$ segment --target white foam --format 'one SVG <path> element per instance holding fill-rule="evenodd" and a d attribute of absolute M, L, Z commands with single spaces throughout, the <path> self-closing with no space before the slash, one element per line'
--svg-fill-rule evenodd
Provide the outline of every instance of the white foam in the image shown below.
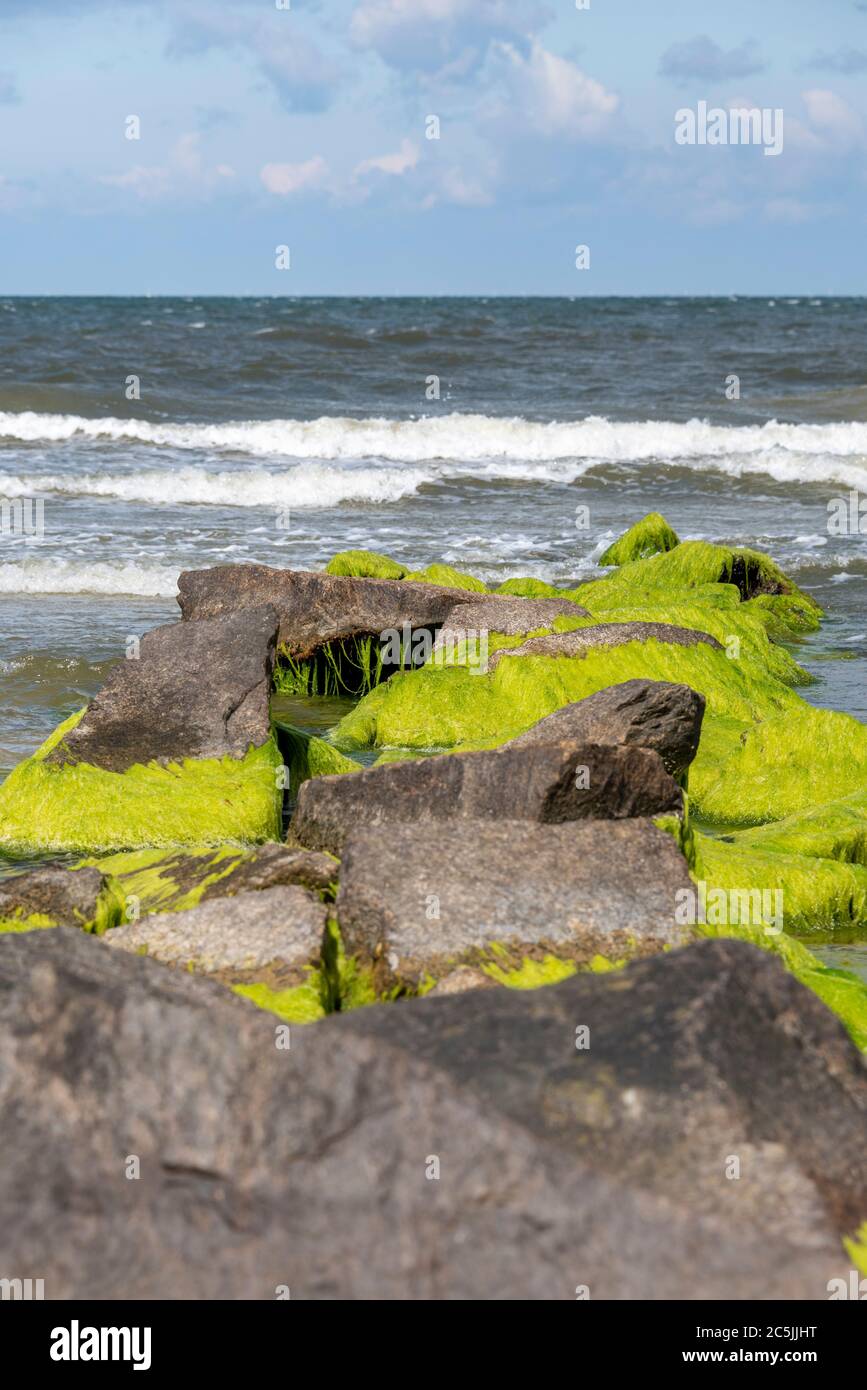
<path fill-rule="evenodd" d="M 426 465 L 436 472 L 414 477 L 410 491 L 430 478 L 466 474 L 531 480 L 572 481 L 596 463 L 653 461 L 734 475 L 765 474 L 781 482 L 832 483 L 867 489 L 867 422 L 786 425 L 772 420 L 761 426 L 718 426 L 703 420 L 619 422 L 593 416 L 577 422 L 534 422 L 527 419 L 454 414 L 410 420 L 323 417 L 312 421 L 287 419 L 209 424 L 157 424 L 145 421 L 24 413 L 0 413 L 0 437 L 38 444 L 80 440 L 128 442 L 178 450 L 240 454 L 248 458 L 316 461 L 322 464 L 366 460 L 387 464 Z M 373 491 L 373 501 L 400 496 L 394 476 L 384 491 Z M 365 496 L 361 481 L 352 496 Z"/>
<path fill-rule="evenodd" d="M 51 594 L 79 594 L 128 595 L 153 598 L 175 596 L 177 591 L 177 568 L 124 562 L 94 562 L 57 559 L 49 561 L 30 559 L 18 564 L 0 564 L 0 593 Z"/>

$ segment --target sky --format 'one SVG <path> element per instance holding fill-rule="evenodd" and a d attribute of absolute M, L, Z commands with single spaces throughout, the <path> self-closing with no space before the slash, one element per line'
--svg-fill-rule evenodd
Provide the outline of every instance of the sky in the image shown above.
<path fill-rule="evenodd" d="M 867 0 L 662 0 L 250 0 L 0 0 L 0 294 L 489 295 L 867 293 Z M 702 101 L 710 110 L 757 109 L 781 123 L 782 149 L 766 155 L 764 143 L 678 143 L 679 111 L 697 112 Z"/>

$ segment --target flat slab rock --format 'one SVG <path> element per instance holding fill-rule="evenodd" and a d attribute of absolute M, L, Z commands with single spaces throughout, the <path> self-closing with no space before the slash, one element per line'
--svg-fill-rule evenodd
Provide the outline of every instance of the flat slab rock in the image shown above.
<path fill-rule="evenodd" d="M 113 949 L 146 954 L 155 960 L 226 978 L 265 980 L 275 988 L 288 988 L 306 979 L 306 967 L 320 964 L 327 911 L 324 905 L 299 886 L 280 886 L 208 901 L 181 912 L 152 914 L 111 930 L 101 939 Z"/>
<path fill-rule="evenodd" d="M 634 642 L 655 641 L 689 647 L 704 644 L 723 651 L 723 645 L 710 634 L 665 623 L 636 621 L 619 623 L 601 623 L 569 632 L 551 634 L 532 638 L 518 647 L 497 649 L 489 658 L 489 670 L 494 670 L 504 656 L 583 657 L 591 650 L 611 648 Z"/>
<path fill-rule="evenodd" d="M 706 698 L 687 685 L 641 679 L 634 679 L 601 690 L 580 701 L 567 705 L 541 720 L 503 747 L 524 748 L 544 743 L 571 740 L 607 745 L 633 745 L 653 750 L 658 753 L 668 771 L 675 776 L 682 774 L 693 760 L 698 749 Z"/>
<path fill-rule="evenodd" d="M 475 965 L 488 957 L 492 947 L 503 948 L 516 969 L 525 958 L 542 959 L 549 954 L 584 965 L 599 953 L 612 960 L 655 952 L 690 939 L 674 921 L 677 890 L 692 887 L 686 863 L 672 837 L 647 820 L 600 821 L 540 826 L 519 822 L 478 821 L 358 828 L 347 836 L 342 857 L 337 913 L 346 952 L 372 971 L 377 992 L 417 988 L 428 979 L 438 980 L 459 965 Z"/>
<path fill-rule="evenodd" d="M 460 604 L 446 616 L 433 648 L 435 652 L 470 633 L 493 632 L 508 635 L 525 634 L 538 628 L 551 625 L 560 615 L 574 618 L 590 616 L 587 610 L 567 599 L 546 598 L 536 599 L 493 595 L 487 599 L 474 595 L 474 601 Z"/>
<path fill-rule="evenodd" d="M 470 820 L 525 821 L 550 824 L 581 820 L 634 818 L 683 813 L 683 795 L 655 752 L 636 747 L 542 743 L 529 746 L 450 755 L 386 764 L 356 773 L 313 778 L 301 784 L 290 830 L 300 843 L 339 855 L 347 836 L 356 827 Z"/>
<path fill-rule="evenodd" d="M 123 660 L 113 667 L 103 688 L 92 700 L 79 724 L 48 754 L 47 763 L 86 763 L 109 771 L 123 772 L 135 764 L 244 756 L 251 745 L 259 747 L 270 737 L 269 696 L 278 623 L 273 607 L 263 606 L 196 624 L 177 623 L 153 629 L 141 638 L 139 660 Z"/>
<path fill-rule="evenodd" d="M 279 613 L 279 640 L 296 660 L 308 657 L 325 643 L 354 636 L 376 635 L 392 629 L 437 627 L 456 605 L 479 596 L 465 591 L 417 582 L 341 576 L 295 570 L 281 570 L 259 565 L 224 565 L 205 570 L 181 572 L 178 583 L 178 600 L 184 620 L 202 621 L 268 603 Z"/>
<path fill-rule="evenodd" d="M 94 867 L 72 870 L 53 865 L 41 868 L 0 880 L 0 918 L 20 916 L 42 915 L 61 926 L 80 926 L 95 919 L 99 897 L 106 884 L 106 877 Z"/>
<path fill-rule="evenodd" d="M 581 977 L 533 994 L 497 989 L 359 1011 L 291 1031 L 291 1048 L 275 1047 L 275 1019 L 210 982 L 104 946 L 81 932 L 61 928 L 0 939 L 0 1126 L 13 1136 L 0 1164 L 0 1260 L 7 1271 L 40 1272 L 48 1299 L 264 1299 L 287 1285 L 293 1299 L 573 1299 L 582 1283 L 594 1299 L 827 1299 L 828 1280 L 849 1275 L 838 1222 L 813 1206 L 810 1221 L 780 1222 L 791 1189 L 754 1201 L 748 1165 L 739 1183 L 720 1180 L 693 1204 L 694 1172 L 676 1163 L 688 1110 L 671 1079 L 684 1079 L 693 1098 L 720 1094 L 713 1165 L 749 1137 L 752 1154 L 778 1143 L 817 1190 L 835 1186 L 845 1212 L 865 1210 L 849 1136 L 864 1104 L 864 1068 L 833 1017 L 765 956 L 734 943 L 709 943 L 605 977 Z M 647 1142 L 678 1173 L 670 1196 L 647 1189 L 631 1169 L 618 1172 L 627 1115 L 638 1117 L 632 1160 Z M 609 1122 L 617 1151 L 596 1163 L 586 1133 Z M 590 1052 L 575 1050 L 575 1025 L 586 1019 L 592 1028 Z M 586 1084 L 591 1071 L 604 1087 L 595 1111 Z M 137 1182 L 125 1177 L 133 1153 L 141 1165 Z M 425 1180 L 435 1156 L 441 1180 Z M 614 1069 L 602 1083 L 602 1058 Z"/>

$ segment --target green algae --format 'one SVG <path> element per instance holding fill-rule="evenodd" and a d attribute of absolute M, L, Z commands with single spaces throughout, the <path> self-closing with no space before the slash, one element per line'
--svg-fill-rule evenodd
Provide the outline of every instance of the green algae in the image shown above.
<path fill-rule="evenodd" d="M 489 593 L 487 585 L 479 579 L 459 571 L 448 565 L 439 563 L 428 565 L 424 570 L 407 572 L 403 579 L 434 584 L 450 588 L 459 589 L 482 593 Z"/>
<path fill-rule="evenodd" d="M 636 523 L 606 550 L 599 560 L 600 566 L 618 566 L 656 554 L 670 551 L 680 544 L 679 537 L 660 513 L 652 512 Z"/>
<path fill-rule="evenodd" d="M 514 952 L 494 942 L 486 951 L 486 957 L 479 962 L 479 968 L 489 977 L 505 987 L 519 989 L 535 989 L 558 983 L 578 973 L 602 974 L 622 968 L 626 963 L 625 959 L 612 960 L 598 953 L 585 964 L 579 965 L 573 960 L 559 957 L 549 953 L 538 959 L 524 956 L 518 966 L 513 963 Z"/>
<path fill-rule="evenodd" d="M 497 586 L 494 592 L 501 595 L 531 598 L 562 597 L 562 591 L 551 584 L 533 577 L 512 577 Z"/>
<path fill-rule="evenodd" d="M 296 798 L 299 785 L 310 777 L 358 772 L 361 765 L 339 752 L 333 745 L 290 724 L 276 721 L 280 749 L 289 772 L 290 795 Z"/>
<path fill-rule="evenodd" d="M 310 973 L 306 982 L 277 992 L 264 983 L 236 984 L 231 986 L 233 992 L 248 999 L 261 1009 L 271 1013 L 289 1023 L 304 1024 L 315 1022 L 327 1015 L 327 991 L 323 983 L 322 972 L 310 967 Z"/>
<path fill-rule="evenodd" d="M 25 932 L 38 929 L 53 928 L 58 924 L 45 914 L 31 914 L 26 916 L 22 914 L 9 916 L 0 916 L 0 933 L 7 932 Z"/>
<path fill-rule="evenodd" d="M 63 722 L 33 755 L 17 766 L 0 787 L 0 845 L 13 851 L 44 850 L 88 852 L 192 843 L 255 842 L 279 837 L 282 798 L 277 785 L 280 760 L 274 737 L 258 747 L 251 746 L 244 758 L 192 759 L 162 765 L 155 762 L 134 765 L 121 774 L 83 763 L 46 763 L 47 755 L 81 719 L 84 709 Z"/>
<path fill-rule="evenodd" d="M 121 899 L 121 920 L 129 920 L 128 905 L 133 899 L 140 914 L 169 911 L 182 911 L 197 905 L 208 888 L 227 877 L 249 857 L 250 851 L 235 843 L 217 847 L 202 845 L 185 846 L 182 852 L 168 853 L 160 847 L 86 859 L 83 863 L 97 867 L 112 878 Z M 184 882 L 175 877 L 183 867 L 185 875 Z"/>
<path fill-rule="evenodd" d="M 277 694 L 306 696 L 362 696 L 379 684 L 383 675 L 383 663 L 381 643 L 379 636 L 369 635 L 338 640 L 324 644 L 311 657 L 294 658 L 284 645 L 279 650 L 273 673 L 272 688 Z"/>
<path fill-rule="evenodd" d="M 867 1222 L 864 1222 L 852 1236 L 844 1238 L 843 1243 L 845 1250 L 852 1260 L 855 1267 L 861 1274 L 867 1275 Z"/>
<path fill-rule="evenodd" d="M 325 572 L 331 575 L 399 580 L 406 576 L 407 568 L 389 557 L 378 553 L 366 550 L 350 550 L 336 553 L 326 566 Z"/>

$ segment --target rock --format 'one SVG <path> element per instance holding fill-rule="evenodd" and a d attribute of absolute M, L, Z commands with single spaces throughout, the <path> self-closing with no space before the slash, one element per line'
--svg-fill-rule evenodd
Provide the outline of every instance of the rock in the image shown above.
<path fill-rule="evenodd" d="M 263 842 L 280 836 L 283 794 L 279 774 L 281 760 L 269 719 L 270 682 L 278 622 L 273 608 L 263 607 L 192 625 L 180 623 L 154 629 L 141 639 L 139 660 L 120 660 L 91 704 L 60 725 L 38 751 L 15 768 L 0 788 L 0 844 L 18 853 L 31 850 L 72 851 L 86 855 L 147 847 Z"/>
<path fill-rule="evenodd" d="M 440 997 L 451 996 L 464 993 L 471 990 L 497 988 L 497 982 L 483 971 L 466 966 L 461 966 L 444 976 L 429 992 L 428 997 Z"/>
<path fill-rule="evenodd" d="M 182 572 L 178 582 L 180 607 L 184 620 L 202 621 L 268 603 L 279 613 L 279 641 L 295 660 L 307 659 L 322 645 L 336 640 L 375 635 L 394 630 L 401 632 L 406 623 L 413 629 L 438 627 L 456 604 L 474 599 L 472 592 L 422 583 L 275 569 L 259 565 L 226 565 L 205 570 Z"/>
<path fill-rule="evenodd" d="M 299 885 L 316 893 L 327 891 L 336 880 L 339 866 L 330 855 L 271 843 L 259 848 L 244 858 L 230 875 L 209 883 L 202 893 L 201 901 L 266 889 L 283 885 Z"/>
<path fill-rule="evenodd" d="M 313 778 L 301 784 L 290 830 L 300 844 L 339 855 L 348 833 L 355 827 L 466 820 L 500 820 L 554 823 L 576 820 L 648 817 L 668 814 L 683 815 L 682 793 L 654 752 L 636 747 L 600 747 L 595 745 L 539 743 L 526 747 L 466 753 L 382 764 L 356 773 Z"/>
<path fill-rule="evenodd" d="M 209 901 L 181 912 L 152 914 L 111 930 L 103 939 L 112 947 L 133 953 L 145 953 L 152 959 L 188 968 L 225 979 L 266 982 L 273 988 L 290 988 L 304 981 L 308 968 L 320 966 L 327 909 L 300 886 L 278 886 Z"/>
<path fill-rule="evenodd" d="M 511 748 L 571 740 L 607 745 L 634 745 L 653 750 L 659 754 L 667 770 L 674 776 L 682 775 L 694 758 L 698 747 L 705 704 L 705 697 L 687 685 L 641 679 L 635 679 L 607 688 L 554 712 L 505 745 Z"/>
<path fill-rule="evenodd" d="M 567 599 L 492 596 L 457 605 L 445 618 L 433 646 L 433 651 L 437 652 L 467 638 L 492 632 L 509 635 L 525 634 L 538 628 L 551 626 L 556 618 L 563 616 L 573 618 L 590 616 L 586 609 Z"/>
<path fill-rule="evenodd" d="M 51 865 L 0 880 L 0 919 L 24 919 L 34 916 L 44 917 L 56 925 L 80 927 L 94 922 L 98 916 L 101 896 L 107 885 L 106 877 L 93 866 L 72 870 L 55 865 Z"/>
<path fill-rule="evenodd" d="M 178 623 L 156 628 L 141 637 L 139 660 L 123 660 L 111 669 L 105 685 L 88 706 L 82 719 L 45 758 L 48 764 L 84 763 L 115 772 L 124 772 L 134 764 L 181 762 L 185 759 L 243 757 L 251 746 L 262 746 L 270 737 L 269 705 L 271 676 L 277 629 L 277 615 L 271 606 L 260 607 L 193 625 Z"/>
<path fill-rule="evenodd" d="M 636 621 L 619 623 L 602 623 L 568 632 L 545 635 L 533 638 L 516 648 L 501 648 L 490 655 L 489 669 L 494 670 L 504 656 L 582 657 L 591 649 L 615 647 L 634 642 L 656 641 L 690 647 L 703 643 L 723 652 L 723 645 L 710 634 L 665 623 Z"/>
<path fill-rule="evenodd" d="M 830 1015 L 750 948 L 704 946 L 602 978 L 577 978 L 535 993 L 494 990 L 365 1010 L 291 1031 L 291 1047 L 276 1047 L 275 1019 L 202 979 L 106 947 L 82 933 L 61 928 L 0 940 L 0 1123 L 8 1136 L 0 1177 L 0 1265 L 11 1274 L 38 1271 L 48 1299 L 263 1299 L 323 1299 L 574 1300 L 580 1284 L 596 1299 L 827 1299 L 827 1280 L 849 1273 L 838 1222 L 816 1208 L 812 1220 L 780 1221 L 792 1187 L 753 1201 L 754 1163 L 745 1162 L 741 1182 L 710 1181 L 675 1161 L 697 1141 L 672 1075 L 685 1081 L 693 1098 L 721 1096 L 716 1117 L 707 1103 L 699 1113 L 716 1124 L 711 1173 L 721 1175 L 725 1155 L 747 1135 L 764 1155 L 766 1138 L 785 1146 L 801 1189 L 836 1190 L 839 1215 L 863 1208 L 863 1137 L 852 1161 L 851 1127 L 861 1112 L 865 1073 Z M 581 1155 L 594 1114 L 622 1149 L 635 1089 L 642 1098 L 636 1129 L 678 1175 L 671 1199 L 619 1175 L 614 1159 L 593 1168 Z M 596 1024 L 590 1052 L 574 1048 L 576 1023 Z M 711 1199 L 698 1208 L 684 1197 L 703 1183 Z M 638 1141 L 628 1148 L 631 1165 L 651 1162 Z M 593 1074 L 604 1102 L 594 1110 L 586 1079 Z M 616 1057 L 613 1076 L 602 1075 L 601 1056 Z M 416 1045 L 424 1032 L 435 1064 Z M 128 1181 L 132 1155 L 138 1162 L 138 1181 Z M 466 1076 L 455 1077 L 461 1048 Z"/>
<path fill-rule="evenodd" d="M 370 978 L 377 995 L 397 990 L 415 991 L 430 979 L 436 981 L 460 965 L 497 964 L 501 970 L 519 970 L 525 961 L 565 961 L 584 966 L 600 955 L 611 961 L 654 952 L 689 939 L 686 929 L 674 925 L 676 892 L 693 887 L 685 861 L 672 837 L 646 819 L 537 826 L 519 822 L 463 821 L 452 824 L 393 825 L 352 830 L 344 845 L 336 911 L 346 952 Z"/>
<path fill-rule="evenodd" d="M 620 566 L 655 554 L 668 552 L 680 544 L 678 536 L 660 513 L 652 512 L 632 526 L 611 545 L 606 550 L 599 559 L 599 566 Z"/>
<path fill-rule="evenodd" d="M 522 1126 L 567 1148 L 572 1157 L 637 1189 L 670 1197 L 693 1211 L 708 1211 L 806 1247 L 829 1226 L 843 1235 L 857 1230 L 867 1209 L 867 1166 L 863 1155 L 867 1120 L 867 1068 L 832 1014 L 768 955 L 742 942 L 706 942 L 602 976 L 578 975 L 557 986 L 536 990 L 492 990 L 432 1006 L 420 1001 L 404 1007 L 402 1046 L 443 1070 Z M 387 1009 L 376 1008 L 351 1015 L 350 1030 L 371 1038 L 393 1035 Z M 586 1029 L 586 1047 L 576 1051 L 576 1028 Z"/>

